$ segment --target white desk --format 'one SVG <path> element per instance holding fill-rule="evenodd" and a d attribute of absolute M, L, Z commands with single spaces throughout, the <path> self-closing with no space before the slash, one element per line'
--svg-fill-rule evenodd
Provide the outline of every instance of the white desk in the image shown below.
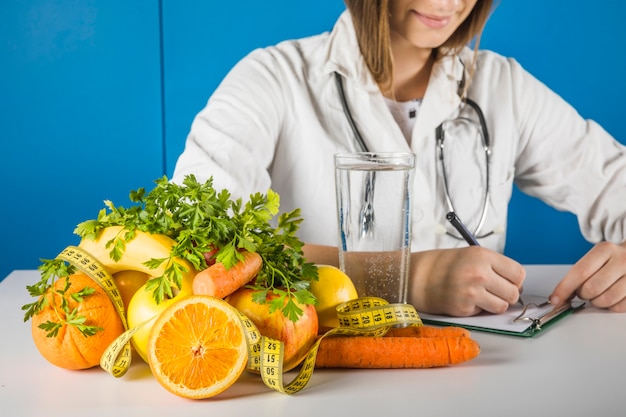
<path fill-rule="evenodd" d="M 220 395 L 208 400 L 196 401 L 183 399 L 169 393 L 153 378 L 147 365 L 137 359 L 124 377 L 117 380 L 99 368 L 81 371 L 69 371 L 52 366 L 40 356 L 31 339 L 30 322 L 24 324 L 21 306 L 32 300 L 24 287 L 38 281 L 38 271 L 14 271 L 0 285 L 0 333 L 3 339 L 0 345 L 0 414 L 7 416 L 151 416 L 320 416 L 391 416 L 401 412 L 420 417 L 453 416 L 541 417 L 548 416 L 626 416 L 626 315 L 586 308 L 564 319 L 537 338 L 527 339 L 474 332 L 473 337 L 482 345 L 479 357 L 467 363 L 446 368 L 399 370 L 315 370 L 309 385 L 291 397 L 266 388 L 258 376 L 245 373 L 239 381 Z M 529 277 L 524 287 L 530 292 L 542 287 L 547 292 L 561 276 L 565 266 L 528 266 Z M 284 380 L 291 381 L 288 373 Z"/>

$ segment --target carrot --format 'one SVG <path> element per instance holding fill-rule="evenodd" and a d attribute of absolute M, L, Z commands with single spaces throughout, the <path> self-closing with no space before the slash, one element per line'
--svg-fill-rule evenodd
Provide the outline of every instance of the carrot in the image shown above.
<path fill-rule="evenodd" d="M 396 328 L 391 328 L 385 335 L 385 337 L 470 337 L 470 333 L 469 330 L 455 326 L 439 327 L 423 325 L 421 326 L 411 326 Z"/>
<path fill-rule="evenodd" d="M 369 337 L 359 336 L 353 337 L 337 336 L 335 337 L 327 337 L 321 340 L 316 359 L 316 367 L 323 368 L 425 368 L 440 367 L 457 364 L 473 359 L 479 354 L 480 348 L 477 342 L 468 337 Z"/>
<path fill-rule="evenodd" d="M 246 251 L 243 251 L 244 260 L 238 262 L 227 270 L 222 263 L 218 262 L 199 272 L 195 276 L 193 282 L 193 294 L 209 295 L 220 298 L 224 298 L 243 286 L 253 279 L 261 269 L 262 265 L 262 258 L 258 253 Z"/>

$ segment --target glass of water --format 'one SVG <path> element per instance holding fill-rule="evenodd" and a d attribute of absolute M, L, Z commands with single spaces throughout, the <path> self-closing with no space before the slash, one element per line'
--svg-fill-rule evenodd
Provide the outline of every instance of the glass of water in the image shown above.
<path fill-rule="evenodd" d="M 360 152 L 335 155 L 335 170 L 339 240 L 339 253 L 340 267 L 352 280 L 360 297 L 380 297 L 391 303 L 406 303 L 410 261 L 411 231 L 411 212 L 413 180 L 415 165 L 415 155 L 411 153 L 385 153 Z"/>

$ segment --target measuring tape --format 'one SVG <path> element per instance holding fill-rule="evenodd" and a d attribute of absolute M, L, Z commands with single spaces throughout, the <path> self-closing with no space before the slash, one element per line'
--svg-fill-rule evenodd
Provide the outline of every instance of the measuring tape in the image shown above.
<path fill-rule="evenodd" d="M 265 386 L 286 394 L 295 394 L 306 386 L 312 377 L 319 345 L 324 338 L 341 335 L 346 336 L 383 336 L 393 326 L 419 326 L 423 324 L 415 308 L 409 304 L 390 304 L 384 299 L 373 297 L 363 297 L 340 304 L 337 308 L 339 327 L 330 330 L 319 337 L 304 358 L 298 373 L 292 381 L 285 385 L 283 379 L 284 345 L 282 341 L 262 335 L 252 321 L 242 313 L 237 311 L 245 334 L 248 348 L 248 371 L 260 374 Z M 101 367 L 115 377 L 122 377 L 130 366 L 132 354 L 130 341 L 137 330 L 156 318 L 155 316 L 132 328 L 128 328 L 123 302 L 112 276 L 98 260 L 79 247 L 69 246 L 56 257 L 68 262 L 87 275 L 102 287 L 113 302 L 126 331 L 107 347 L 100 360 Z"/>

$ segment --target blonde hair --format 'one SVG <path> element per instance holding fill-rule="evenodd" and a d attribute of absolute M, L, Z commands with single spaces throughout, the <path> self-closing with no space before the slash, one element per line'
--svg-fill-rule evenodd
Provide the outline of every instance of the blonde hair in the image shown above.
<path fill-rule="evenodd" d="M 388 9 L 389 0 L 344 0 L 351 15 L 362 55 L 374 79 L 382 89 L 389 89 L 393 80 L 393 60 L 390 43 L 390 33 Z M 477 0 L 476 4 L 470 14 L 445 43 L 435 51 L 437 57 L 456 54 L 473 40 L 475 41 L 474 50 L 477 51 L 483 29 L 492 9 L 493 0 Z M 474 61 L 470 67 L 470 74 L 473 73 Z"/>

